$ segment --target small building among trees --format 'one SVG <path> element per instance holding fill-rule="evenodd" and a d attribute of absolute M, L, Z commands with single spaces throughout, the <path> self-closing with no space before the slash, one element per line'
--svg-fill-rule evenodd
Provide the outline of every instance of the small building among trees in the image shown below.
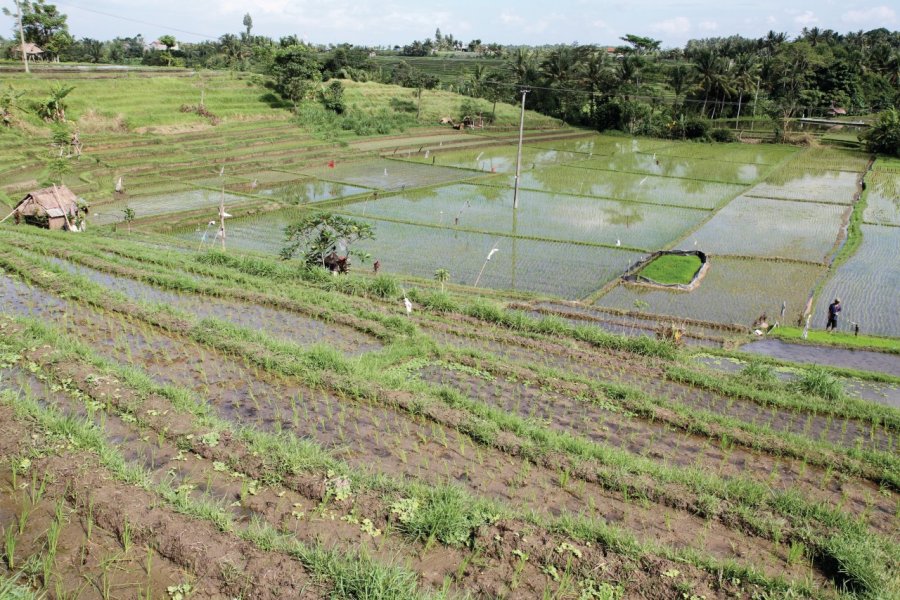
<path fill-rule="evenodd" d="M 16 224 L 25 223 L 53 230 L 80 231 L 83 227 L 84 216 L 88 209 L 66 185 L 49 187 L 30 192 L 18 203 L 11 214 Z"/>
<path fill-rule="evenodd" d="M 27 59 L 27 60 L 32 61 L 42 59 L 44 52 L 38 45 L 27 41 L 24 45 L 22 44 L 16 45 L 9 49 L 13 58 L 18 59 L 22 59 L 23 49 Z"/>

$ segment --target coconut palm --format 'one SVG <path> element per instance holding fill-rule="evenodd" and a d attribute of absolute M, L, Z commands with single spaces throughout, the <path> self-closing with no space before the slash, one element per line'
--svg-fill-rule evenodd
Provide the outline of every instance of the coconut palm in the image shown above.
<path fill-rule="evenodd" d="M 450 276 L 450 272 L 444 268 L 438 268 L 434 273 L 434 279 L 441 283 L 441 292 L 444 293 L 445 282 L 449 280 Z"/>
<path fill-rule="evenodd" d="M 752 54 L 745 53 L 738 55 L 734 62 L 733 69 L 734 84 L 738 92 L 738 102 L 736 120 L 736 127 L 739 127 L 739 121 L 741 112 L 743 95 L 751 90 L 758 80 L 760 66 Z"/>

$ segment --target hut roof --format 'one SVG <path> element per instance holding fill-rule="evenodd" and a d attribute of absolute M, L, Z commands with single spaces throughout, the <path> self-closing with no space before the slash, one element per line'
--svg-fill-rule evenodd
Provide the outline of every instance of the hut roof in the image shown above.
<path fill-rule="evenodd" d="M 27 41 L 24 45 L 24 49 L 25 53 L 29 55 L 33 55 L 42 54 L 43 50 L 35 44 Z M 13 53 L 21 54 L 23 46 L 22 44 L 13 47 L 12 49 Z"/>
<path fill-rule="evenodd" d="M 78 199 L 75 195 L 66 185 L 46 188 L 30 192 L 16 205 L 14 211 L 23 217 L 36 216 L 61 217 L 65 214 L 74 217 L 78 210 Z"/>

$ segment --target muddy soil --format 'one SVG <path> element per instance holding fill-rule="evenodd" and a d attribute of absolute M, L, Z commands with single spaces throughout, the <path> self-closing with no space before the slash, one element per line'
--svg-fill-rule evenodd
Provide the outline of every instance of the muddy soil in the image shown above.
<path fill-rule="evenodd" d="M 264 478 L 264 462 L 227 433 L 214 446 L 200 442 L 202 429 L 190 428 L 191 417 L 176 414 L 165 399 L 155 396 L 140 398 L 111 377 L 86 373 L 84 368 L 68 363 L 56 363 L 55 377 L 61 377 L 115 407 L 124 407 L 146 420 L 151 434 L 114 412 L 86 413 L 85 406 L 26 373 L 14 373 L 16 380 L 44 402 L 72 415 L 91 416 L 129 460 L 143 460 L 155 480 L 168 480 L 191 495 L 208 495 L 230 507 L 237 521 L 245 524 L 255 517 L 294 534 L 300 541 L 341 549 L 365 547 L 370 555 L 387 562 L 401 561 L 418 574 L 424 584 L 437 590 L 447 581 L 455 581 L 454 589 L 486 597 L 528 598 L 559 590 L 545 568 L 561 561 L 559 549 L 566 540 L 534 531 L 528 544 L 522 534 L 531 526 L 511 521 L 479 533 L 471 551 L 432 546 L 424 550 L 416 544 L 410 546 L 393 537 L 386 503 L 365 493 L 355 493 L 351 501 L 324 505 L 325 485 L 321 474 L 291 476 L 286 487 L 261 485 L 250 494 L 235 489 L 234 476 Z M 605 576 L 628 581 L 630 592 L 643 588 L 665 588 L 663 581 L 653 585 L 643 580 L 660 577 L 649 570 L 637 579 L 620 573 L 633 571 L 630 560 L 604 554 Z M 695 587 L 711 591 L 717 588 L 706 573 L 694 573 Z M 357 524 L 368 518 L 384 534 L 363 530 Z M 248 466 L 248 473 L 235 473 L 219 467 L 225 464 Z M 597 565 L 590 557 L 598 551 L 581 545 L 587 564 Z M 41 363 L 41 349 L 24 357 Z M 477 561 L 479 568 L 460 570 L 459 566 Z M 558 569 L 573 569 L 571 556 Z M 521 563 L 522 552 L 531 555 L 532 563 Z M 497 543 L 501 533 L 511 538 L 503 544 Z M 192 451 L 180 450 L 187 444 Z M 148 461 L 147 447 L 152 445 Z M 515 548 L 520 554 L 509 554 Z"/>
<path fill-rule="evenodd" d="M 48 578 L 34 581 L 56 592 L 61 591 L 82 598 L 118 598 L 137 597 L 148 592 L 153 597 L 167 597 L 167 587 L 190 584 L 193 598 L 235 597 L 256 589 L 260 598 L 298 597 L 319 598 L 328 591 L 315 583 L 297 561 L 281 556 L 264 553 L 237 539 L 220 532 L 211 524 L 184 516 L 162 506 L 158 498 L 144 490 L 117 482 L 100 466 L 93 455 L 75 449 L 63 439 L 50 436 L 14 418 L 10 407 L 0 404 L 0 462 L 21 461 L 23 451 L 32 456 L 29 471 L 42 476 L 44 484 L 40 502 L 20 499 L 15 492 L 1 496 L 9 512 L 9 501 L 19 503 L 14 509 L 20 516 L 27 509 L 32 529 L 24 528 L 21 548 L 40 554 L 49 549 L 47 532 L 59 513 L 65 525 L 57 543 L 56 561 L 51 565 Z M 0 481 L 10 484 L 7 467 Z M 0 489 L 9 490 L 9 486 L 0 484 Z"/>
<path fill-rule="evenodd" d="M 167 305 L 200 318 L 215 318 L 254 330 L 260 330 L 276 338 L 302 345 L 321 343 L 340 350 L 350 355 L 357 355 L 381 348 L 382 344 L 373 338 L 343 326 L 311 319 L 298 314 L 270 307 L 232 301 L 221 298 L 171 292 L 130 279 L 114 275 L 56 258 L 49 258 L 51 262 L 104 287 L 123 293 L 133 300 Z"/>
<path fill-rule="evenodd" d="M 428 322 L 423 324 L 437 341 L 453 347 L 483 349 L 509 360 L 524 364 L 533 363 L 536 356 L 540 356 L 540 364 L 576 373 L 589 378 L 626 384 L 653 396 L 660 397 L 760 426 L 767 426 L 776 431 L 788 432 L 815 440 L 823 439 L 840 446 L 851 448 L 861 447 L 889 451 L 898 446 L 892 431 L 852 419 L 784 410 L 773 407 L 764 407 L 750 401 L 724 396 L 667 379 L 662 364 L 658 361 L 618 351 L 592 348 L 584 344 L 574 342 L 558 343 L 512 335 L 505 330 L 474 322 L 467 328 L 451 323 Z M 478 336 L 471 335 L 472 327 L 478 327 Z M 468 321 L 463 316 L 458 321 Z"/>
<path fill-rule="evenodd" d="M 799 461 L 751 451 L 740 447 L 712 443 L 708 438 L 690 435 L 662 424 L 629 417 L 612 404 L 604 408 L 585 399 L 543 388 L 538 381 L 521 380 L 522 373 L 509 374 L 509 380 L 501 376 L 487 379 L 438 365 L 430 365 L 419 372 L 422 378 L 433 383 L 451 386 L 470 397 L 525 418 L 537 420 L 554 430 L 576 434 L 599 444 L 625 450 L 637 455 L 685 467 L 691 466 L 716 473 L 723 477 L 748 477 L 778 490 L 800 489 L 807 499 L 818 499 L 865 518 L 873 528 L 889 535 L 895 535 L 900 525 L 895 518 L 896 503 L 889 492 L 886 497 L 875 483 L 841 474 L 828 473 L 824 469 L 804 464 Z"/>
<path fill-rule="evenodd" d="M 742 534 L 718 522 L 705 520 L 677 507 L 664 507 L 623 498 L 583 479 L 567 482 L 557 472 L 475 443 L 455 429 L 385 407 L 351 402 L 278 378 L 183 339 L 164 335 L 149 326 L 94 312 L 83 307 L 71 308 L 65 321 L 67 329 L 110 359 L 142 368 L 160 383 L 169 383 L 192 389 L 207 399 L 223 418 L 276 431 L 288 429 L 300 437 L 310 437 L 326 448 L 334 449 L 340 456 L 359 469 L 401 477 L 415 477 L 431 483 L 456 482 L 478 494 L 554 516 L 587 513 L 633 531 L 641 539 L 651 539 L 676 548 L 699 547 L 720 558 L 735 558 L 752 563 L 769 574 L 791 572 L 801 578 L 811 574 L 804 566 L 787 566 L 785 551 L 764 540 Z M 42 300 L 31 303 L 43 307 Z"/>

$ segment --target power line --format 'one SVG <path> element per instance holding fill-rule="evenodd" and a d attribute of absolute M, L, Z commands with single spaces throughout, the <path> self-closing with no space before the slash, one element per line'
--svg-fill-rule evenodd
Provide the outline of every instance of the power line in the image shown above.
<path fill-rule="evenodd" d="M 221 36 L 205 34 L 174 28 L 170 26 L 153 23 L 119 15 L 82 7 L 71 4 L 67 2 L 57 2 L 56 4 L 69 8 L 100 15 L 119 20 L 158 28 L 166 31 L 170 31 L 197 37 L 206 40 L 216 40 Z"/>

